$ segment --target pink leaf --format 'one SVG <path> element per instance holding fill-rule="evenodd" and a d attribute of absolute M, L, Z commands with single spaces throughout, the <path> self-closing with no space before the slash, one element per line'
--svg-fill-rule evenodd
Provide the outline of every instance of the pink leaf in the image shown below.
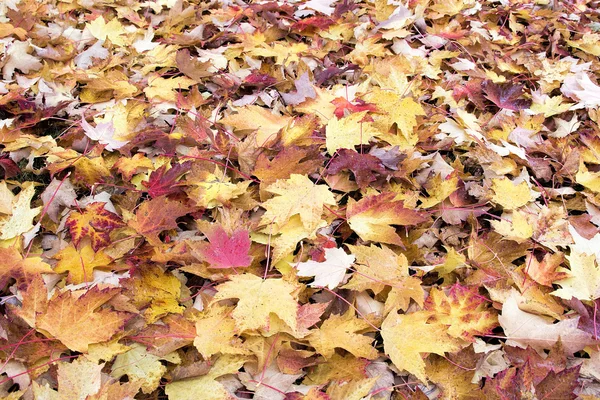
<path fill-rule="evenodd" d="M 211 232 L 207 232 L 206 235 L 210 243 L 199 251 L 199 253 L 203 260 L 209 263 L 211 268 L 219 269 L 241 267 L 246 267 L 250 265 L 252 261 L 252 257 L 248 255 L 251 243 L 247 230 L 240 229 L 235 231 L 230 238 L 221 226 L 217 226 Z"/>

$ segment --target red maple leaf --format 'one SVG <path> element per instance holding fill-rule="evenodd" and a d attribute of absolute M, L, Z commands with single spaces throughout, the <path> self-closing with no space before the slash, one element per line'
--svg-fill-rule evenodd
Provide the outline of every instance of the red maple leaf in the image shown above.
<path fill-rule="evenodd" d="M 334 114 L 338 119 L 344 117 L 346 109 L 351 113 L 363 111 L 368 111 L 377 112 L 377 107 L 371 103 L 367 103 L 362 100 L 357 100 L 355 104 L 342 97 L 338 97 L 331 101 L 332 104 L 336 106 Z"/>
<path fill-rule="evenodd" d="M 523 93 L 523 85 L 514 85 L 511 83 L 496 84 L 491 81 L 486 81 L 482 83 L 482 88 L 487 98 L 500 108 L 504 109 L 508 109 L 516 111 L 523 109 L 529 108 L 531 104 L 531 100 L 519 99 Z"/>
<path fill-rule="evenodd" d="M 220 226 L 216 226 L 212 231 L 205 233 L 210 243 L 198 248 L 198 254 L 202 259 L 210 264 L 210 268 L 220 269 L 240 267 L 248 267 L 252 261 L 252 257 L 248 255 L 251 243 L 247 230 L 241 229 L 235 231 L 232 236 L 228 236 L 224 229 Z"/>
<path fill-rule="evenodd" d="M 350 149 L 341 149 L 337 151 L 339 156 L 332 160 L 329 166 L 328 171 L 329 174 L 335 174 L 344 169 L 350 170 L 354 174 L 356 182 L 361 189 L 365 187 L 378 178 L 375 174 L 382 174 L 386 172 L 379 158 L 369 154 L 362 154 Z"/>
<path fill-rule="evenodd" d="M 68 217 L 65 225 L 69 230 L 73 242 L 77 247 L 80 241 L 86 236 L 90 237 L 92 248 L 96 251 L 110 244 L 110 232 L 115 229 L 125 226 L 125 225 L 119 216 L 105 209 L 105 203 L 99 202 L 88 204 L 84 211 L 74 211 Z"/>
<path fill-rule="evenodd" d="M 164 195 L 168 195 L 178 193 L 182 191 L 182 187 L 177 185 L 177 180 L 183 175 L 188 172 L 191 167 L 191 162 L 189 161 L 180 164 L 176 164 L 168 170 L 166 170 L 166 164 L 151 173 L 148 182 L 144 181 L 142 183 L 147 189 L 148 194 L 153 198 L 154 198 Z"/>

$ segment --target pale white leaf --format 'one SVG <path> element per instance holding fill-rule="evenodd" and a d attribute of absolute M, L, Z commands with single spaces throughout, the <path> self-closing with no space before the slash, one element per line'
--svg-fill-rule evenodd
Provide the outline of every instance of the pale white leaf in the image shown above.
<path fill-rule="evenodd" d="M 554 319 L 525 312 L 519 309 L 518 305 L 517 294 L 513 292 L 503 305 L 502 312 L 498 319 L 507 339 L 506 345 L 524 348 L 530 346 L 539 352 L 553 347 L 560 338 L 565 351 L 570 354 L 581 350 L 585 347 L 593 342 L 591 335 L 577 328 L 579 321 L 579 317 L 570 319 L 566 319 L 555 324 Z"/>
<path fill-rule="evenodd" d="M 347 270 L 355 260 L 355 256 L 346 254 L 344 250 L 339 248 L 329 248 L 325 250 L 325 262 L 310 261 L 298 263 L 296 267 L 298 271 L 298 276 L 303 277 L 315 276 L 314 281 L 308 286 L 315 287 L 327 287 L 334 290 L 343 280 Z"/>

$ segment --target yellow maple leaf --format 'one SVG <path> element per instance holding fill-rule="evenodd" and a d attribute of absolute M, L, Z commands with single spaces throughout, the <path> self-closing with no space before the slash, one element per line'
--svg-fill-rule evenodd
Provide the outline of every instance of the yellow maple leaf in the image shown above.
<path fill-rule="evenodd" d="M 55 257 L 59 260 L 53 272 L 60 273 L 69 272 L 68 279 L 69 283 L 78 284 L 85 282 L 89 282 L 93 280 L 93 272 L 94 268 L 98 268 L 105 267 L 113 261 L 101 250 L 95 253 L 90 244 L 83 246 L 78 250 L 71 244 L 60 251 Z"/>
<path fill-rule="evenodd" d="M 238 398 L 234 396 L 215 378 L 230 374 L 236 374 L 246 361 L 245 357 L 240 356 L 224 355 L 217 359 L 208 373 L 199 377 L 173 382 L 166 385 L 165 392 L 170 400 L 197 400 L 200 393 L 203 400 L 234 400 Z"/>
<path fill-rule="evenodd" d="M 235 130 L 242 131 L 256 131 L 255 141 L 258 147 L 263 146 L 276 138 L 278 132 L 283 128 L 289 124 L 292 119 L 291 117 L 278 114 L 266 108 L 255 105 L 247 105 L 238 109 L 236 114 L 230 115 L 218 121 L 225 125 L 232 126 Z"/>
<path fill-rule="evenodd" d="M 129 317 L 128 313 L 113 311 L 107 308 L 99 308 L 121 291 L 117 289 L 105 289 L 101 290 L 95 286 L 83 293 L 67 291 L 60 293 L 48 301 L 47 310 L 37 316 L 36 327 L 48 337 L 53 337 L 61 341 L 65 346 L 74 351 L 86 352 L 90 344 L 102 342 L 111 339 L 114 334 L 121 329 Z"/>
<path fill-rule="evenodd" d="M 569 110 L 573 103 L 563 103 L 563 96 L 561 95 L 551 97 L 545 97 L 543 103 L 533 102 L 530 108 L 531 111 L 538 114 L 543 114 L 545 118 L 548 118 L 555 115 L 563 113 Z"/>
<path fill-rule="evenodd" d="M 416 304 L 422 307 L 425 299 L 425 292 L 421 285 L 422 281 L 416 277 L 411 276 L 403 278 L 392 287 L 385 302 L 384 309 L 384 315 L 396 312 L 400 310 L 406 311 L 410 304 L 411 299 L 416 302 Z"/>
<path fill-rule="evenodd" d="M 421 203 L 420 207 L 426 209 L 434 206 L 442 202 L 458 189 L 457 185 L 458 183 L 458 177 L 454 172 L 444 179 L 442 178 L 441 174 L 437 174 L 432 178 L 428 180 L 425 186 L 429 197 L 420 197 Z"/>
<path fill-rule="evenodd" d="M 425 111 L 420 104 L 416 102 L 410 97 L 403 97 L 394 91 L 375 88 L 375 89 L 363 98 L 368 102 L 373 103 L 383 112 L 380 114 L 373 114 L 374 126 L 378 129 L 377 137 L 382 139 L 393 145 L 398 145 L 404 148 L 408 146 L 414 146 L 418 140 L 418 136 L 414 134 L 414 129 L 417 125 L 417 116 L 425 115 Z M 404 138 L 398 138 L 388 133 L 393 124 L 396 124 L 399 130 L 402 134 Z"/>
<path fill-rule="evenodd" d="M 354 149 L 356 145 L 368 144 L 371 137 L 377 135 L 378 131 L 367 116 L 368 111 L 361 111 L 349 115 L 340 119 L 334 118 L 330 119 L 326 127 L 326 147 L 329 154 L 332 155 L 340 148 L 349 149 Z"/>
<path fill-rule="evenodd" d="M 498 325 L 496 312 L 489 308 L 488 309 L 486 300 L 478 296 L 478 289 L 465 287 L 456 283 L 449 291 L 448 295 L 442 290 L 434 288 L 430 291 L 430 295 L 425 304 L 425 309 L 432 312 L 429 322 L 436 322 L 448 327 L 447 334 L 455 338 L 474 341 L 474 336 L 488 334 Z"/>
<path fill-rule="evenodd" d="M 242 348 L 242 340 L 235 335 L 235 320 L 231 317 L 232 307 L 213 307 L 207 308 L 196 322 L 196 327 L 197 335 L 194 341 L 194 345 L 200 354 L 206 359 L 210 358 L 212 355 L 220 353 L 225 354 L 247 354 L 248 352 Z"/>
<path fill-rule="evenodd" d="M 32 199 L 35 194 L 35 187 L 33 182 L 25 182 L 22 187 L 22 190 L 12 200 L 12 204 L 11 215 L 7 218 L 3 220 L 0 220 L 0 240 L 4 240 L 11 239 L 31 230 L 33 227 L 33 219 L 41 212 L 42 207 L 31 208 L 30 205 Z"/>
<path fill-rule="evenodd" d="M 333 356 L 336 348 L 341 348 L 351 353 L 356 357 L 361 357 L 369 359 L 373 359 L 377 358 L 378 354 L 377 350 L 372 347 L 373 338 L 361 334 L 360 332 L 372 329 L 370 324 L 363 319 L 356 317 L 353 312 L 349 311 L 342 315 L 332 314 L 329 318 L 325 320 L 319 329 L 314 331 L 307 338 L 311 346 L 320 354 L 325 358 L 329 358 Z"/>
<path fill-rule="evenodd" d="M 125 33 L 123 25 L 119 22 L 117 18 L 113 18 L 107 23 L 102 15 L 86 25 L 86 27 L 94 37 L 100 40 L 110 40 L 114 44 L 118 46 L 124 46 L 126 43 L 123 37 Z"/>
<path fill-rule="evenodd" d="M 44 273 L 52 273 L 54 272 L 48 263 L 43 262 L 41 257 L 28 257 L 24 258 L 18 250 L 14 247 L 8 247 L 6 248 L 0 247 L 0 288 L 4 288 L 11 278 L 16 279 L 18 284 L 30 284 L 33 276 L 39 276 Z"/>
<path fill-rule="evenodd" d="M 189 78 L 181 76 L 173 78 L 167 79 L 158 76 L 148 79 L 149 86 L 144 89 L 144 92 L 149 99 L 154 100 L 162 100 L 176 103 L 178 91 L 183 90 L 187 90 L 192 85 L 196 83 L 195 81 Z"/>
<path fill-rule="evenodd" d="M 274 224 L 275 228 L 274 233 L 279 233 L 292 216 L 299 215 L 303 225 L 310 232 L 321 225 L 323 209 L 325 205 L 335 205 L 336 203 L 334 196 L 327 185 L 315 185 L 307 176 L 298 174 L 292 174 L 289 179 L 284 180 L 280 179 L 266 188 L 265 191 L 278 195 L 264 202 L 262 206 L 267 210 L 261 219 L 261 225 L 267 225 Z"/>
<path fill-rule="evenodd" d="M 428 378 L 438 386 L 442 390 L 445 399 L 468 399 L 483 398 L 478 396 L 480 388 L 478 383 L 472 383 L 473 378 L 473 369 L 479 370 L 478 365 L 476 361 L 471 362 L 468 355 L 466 359 L 467 365 L 460 363 L 458 367 L 456 360 L 451 362 L 440 356 L 432 355 L 426 361 L 426 371 Z M 497 363 L 503 362 L 508 367 L 507 363 L 502 358 L 500 354 L 501 361 Z"/>
<path fill-rule="evenodd" d="M 525 214 L 518 211 L 514 211 L 509 215 L 503 214 L 502 219 L 497 221 L 492 219 L 490 222 L 494 230 L 506 238 L 520 243 L 532 237 L 533 233 L 533 226 L 529 224 Z"/>
<path fill-rule="evenodd" d="M 510 210 L 518 208 L 523 206 L 532 200 L 530 189 L 526 181 L 523 181 L 518 184 L 514 184 L 510 179 L 506 178 L 500 179 L 492 179 L 492 189 L 494 193 L 491 200 L 504 208 Z"/>
<path fill-rule="evenodd" d="M 67 400 L 71 400 L 89 398 L 98 393 L 101 387 L 101 371 L 105 364 L 97 364 L 90 361 L 85 358 L 77 358 L 72 363 L 66 362 L 62 362 L 58 364 L 58 372 L 57 376 L 59 383 L 59 390 L 60 398 Z"/>
<path fill-rule="evenodd" d="M 366 197 L 357 202 L 349 198 L 347 209 L 348 223 L 351 229 L 358 234 L 361 239 L 365 240 L 398 245 L 403 246 L 401 238 L 390 225 L 414 225 L 426 221 L 422 215 L 415 211 L 404 207 L 404 202 L 394 200 L 396 194 L 390 192 Z"/>
<path fill-rule="evenodd" d="M 321 385 L 326 384 L 332 381 L 348 381 L 359 380 L 365 377 L 365 368 L 370 361 L 355 357 L 349 353 L 342 355 L 334 352 L 333 356 L 323 362 L 321 362 L 314 367 L 310 369 L 303 383 L 309 385 Z"/>
<path fill-rule="evenodd" d="M 339 384 L 335 384 L 329 385 L 326 393 L 329 400 L 360 400 L 368 397 L 374 386 L 380 378 L 378 375 L 374 377 L 350 381 L 343 385 Z M 323 397 L 321 396 L 315 397 L 315 399 Z"/>
<path fill-rule="evenodd" d="M 179 305 L 179 300 L 181 293 L 181 282 L 171 273 L 156 265 L 148 265 L 141 269 L 139 275 L 135 275 L 130 279 L 122 280 L 122 285 L 130 290 L 128 294 L 131 298 L 132 303 L 138 308 L 143 309 L 143 315 L 148 323 L 153 323 L 161 317 L 168 313 L 177 314 L 181 314 L 185 308 Z"/>
<path fill-rule="evenodd" d="M 588 255 L 572 250 L 570 255 L 566 256 L 570 266 L 570 270 L 565 268 L 558 268 L 556 272 L 568 273 L 569 276 L 565 279 L 555 281 L 554 283 L 562 287 L 550 294 L 569 300 L 573 297 L 585 301 L 592 301 L 600 297 L 600 270 L 595 255 Z"/>
<path fill-rule="evenodd" d="M 306 238 L 313 237 L 316 230 L 326 225 L 325 221 L 316 226 L 309 229 L 303 224 L 300 216 L 296 214 L 291 217 L 288 222 L 278 228 L 272 224 L 268 226 L 258 233 L 252 233 L 251 237 L 253 241 L 261 244 L 270 245 L 273 249 L 271 256 L 271 261 L 274 266 L 287 256 L 294 251 L 300 241 Z"/>
<path fill-rule="evenodd" d="M 181 361 L 176 352 L 170 354 L 163 357 L 157 356 L 148 352 L 146 346 L 136 343 L 127 351 L 118 355 L 115 359 L 111 368 L 111 376 L 118 380 L 126 374 L 130 382 L 134 382 L 140 386 L 143 393 L 147 394 L 151 393 L 158 388 L 161 379 L 168 368 L 162 364 L 160 360 L 166 360 L 172 363 L 180 363 Z"/>
<path fill-rule="evenodd" d="M 446 332 L 446 327 L 437 323 L 427 323 L 431 313 L 424 311 L 407 314 L 390 313 L 382 323 L 381 332 L 383 340 L 385 353 L 389 355 L 392 362 L 398 369 L 410 372 L 423 382 L 427 381 L 422 353 L 434 353 L 442 356 L 447 352 L 454 352 L 460 349 L 459 341 L 449 336 Z"/>
<path fill-rule="evenodd" d="M 458 267 L 466 263 L 466 257 L 458 252 L 453 248 L 444 246 L 447 252 L 446 258 L 442 264 L 435 266 L 434 271 L 437 271 L 440 276 L 445 278 L 447 276 Z"/>
<path fill-rule="evenodd" d="M 276 315 L 295 331 L 297 327 L 297 317 L 298 303 L 292 294 L 298 289 L 291 284 L 281 279 L 263 279 L 251 274 L 247 273 L 233 276 L 230 281 L 217 286 L 218 293 L 213 298 L 213 303 L 226 299 L 238 299 L 238 302 L 232 314 L 236 324 L 237 332 L 260 329 L 268 326 L 271 312 Z"/>
<path fill-rule="evenodd" d="M 246 193 L 251 181 L 241 181 L 236 183 L 232 183 L 230 178 L 224 174 L 217 168 L 214 173 L 204 171 L 190 175 L 189 181 L 193 183 L 193 187 L 187 191 L 190 197 L 195 200 L 197 205 L 201 207 L 211 209 L 228 203 Z"/>
<path fill-rule="evenodd" d="M 358 291 L 370 289 L 376 294 L 380 293 L 387 286 L 393 286 L 403 278 L 408 276 L 408 262 L 404 254 L 398 254 L 388 247 L 383 244 L 380 248 L 372 243 L 369 247 L 365 246 L 359 246 L 347 245 L 348 249 L 356 258 L 356 270 L 351 279 L 343 288 Z"/>
<path fill-rule="evenodd" d="M 139 90 L 136 86 L 130 83 L 127 75 L 120 71 L 116 70 L 111 70 L 100 76 L 87 82 L 80 95 L 80 100 L 83 102 L 95 103 L 113 100 L 118 100 L 134 96 Z"/>
<path fill-rule="evenodd" d="M 580 162 L 579 168 L 577 173 L 575 177 L 576 182 L 593 191 L 600 194 L 600 173 L 596 172 L 591 172 L 588 170 L 583 162 Z"/>
<path fill-rule="evenodd" d="M 314 115 L 319 118 L 320 121 L 325 124 L 334 118 L 336 107 L 332 102 L 336 97 L 332 92 L 318 87 L 314 87 L 316 94 L 316 98 L 308 98 L 302 103 L 295 107 L 296 111 L 309 115 Z M 286 139 L 284 133 L 284 142 Z M 288 138 L 287 142 L 289 142 Z"/>
<path fill-rule="evenodd" d="M 308 46 L 304 43 L 275 42 L 273 46 L 270 46 L 266 44 L 262 44 L 262 46 L 251 49 L 248 53 L 253 55 L 265 57 L 276 57 L 276 64 L 288 66 L 287 65 L 292 62 L 297 62 L 299 59 L 299 54 L 307 50 Z"/>

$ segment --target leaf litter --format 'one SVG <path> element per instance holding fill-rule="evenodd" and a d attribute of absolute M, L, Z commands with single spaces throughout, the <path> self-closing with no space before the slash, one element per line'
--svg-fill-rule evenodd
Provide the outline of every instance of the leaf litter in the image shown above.
<path fill-rule="evenodd" d="M 486 398 L 590 399 L 600 397 L 598 314 L 600 299 L 600 154 L 599 16 L 596 1 L 501 0 L 399 1 L 392 0 L 198 1 L 194 0 L 104 1 L 13 0 L 0 3 L 0 291 L 0 397 L 4 399 L 198 399 L 331 399 L 457 399 Z"/>

